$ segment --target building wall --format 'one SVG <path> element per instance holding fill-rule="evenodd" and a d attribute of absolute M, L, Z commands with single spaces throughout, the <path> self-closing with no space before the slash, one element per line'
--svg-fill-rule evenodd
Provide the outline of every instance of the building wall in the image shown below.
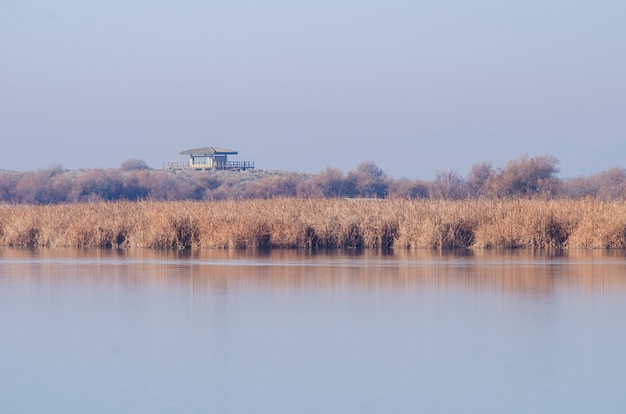
<path fill-rule="evenodd" d="M 190 168 L 208 168 L 210 169 L 215 167 L 215 163 L 222 163 L 227 162 L 227 155 L 223 154 L 222 155 L 206 156 L 190 156 L 189 162 Z"/>

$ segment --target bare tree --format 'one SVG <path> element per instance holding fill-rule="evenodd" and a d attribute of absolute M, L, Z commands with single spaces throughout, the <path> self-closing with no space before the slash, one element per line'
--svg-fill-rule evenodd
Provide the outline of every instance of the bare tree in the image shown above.
<path fill-rule="evenodd" d="M 341 171 L 335 168 L 327 167 L 325 170 L 299 183 L 297 187 L 297 193 L 299 196 L 310 197 L 341 197 L 347 195 L 348 190 L 345 176 Z"/>
<path fill-rule="evenodd" d="M 464 180 L 456 171 L 452 170 L 446 171 L 437 171 L 435 179 L 431 184 L 430 189 L 430 197 L 433 198 L 458 199 L 463 198 L 467 196 L 467 192 L 464 186 Z"/>
<path fill-rule="evenodd" d="M 121 169 L 122 171 L 126 171 L 141 170 L 150 169 L 150 168 L 144 160 L 136 159 L 137 158 L 132 158 L 125 161 L 121 164 Z"/>
<path fill-rule="evenodd" d="M 492 179 L 495 172 L 490 162 L 483 162 L 478 164 L 474 164 L 467 176 L 465 183 L 469 195 L 476 197 L 485 196 L 488 192 L 488 185 L 490 180 Z"/>
<path fill-rule="evenodd" d="M 614 167 L 598 175 L 598 197 L 611 199 L 624 198 L 626 197 L 626 170 L 618 167 Z"/>
<path fill-rule="evenodd" d="M 22 203 L 35 204 L 46 204 L 62 202 L 66 200 L 71 188 L 71 184 L 69 178 L 63 175 L 60 165 L 53 165 L 48 168 L 35 171 L 30 171 L 22 173 L 14 183 L 13 195 L 14 201 Z"/>
<path fill-rule="evenodd" d="M 399 198 L 409 198 L 413 199 L 418 198 L 428 198 L 429 192 L 428 183 L 420 180 L 412 180 L 404 178 L 390 181 L 388 192 L 388 196 Z"/>
<path fill-rule="evenodd" d="M 362 197 L 377 197 L 382 198 L 386 196 L 388 189 L 389 181 L 384 171 L 377 166 L 373 161 L 366 161 L 359 164 L 356 169 L 349 172 L 347 179 L 352 191 L 350 195 Z"/>
<path fill-rule="evenodd" d="M 547 188 L 549 183 L 554 188 L 554 181 L 556 173 L 558 173 L 558 161 L 556 157 L 547 154 L 533 157 L 525 155 L 515 160 L 508 161 L 506 165 L 497 171 L 490 183 L 490 190 L 493 195 L 500 197 L 531 197 L 539 195 Z"/>

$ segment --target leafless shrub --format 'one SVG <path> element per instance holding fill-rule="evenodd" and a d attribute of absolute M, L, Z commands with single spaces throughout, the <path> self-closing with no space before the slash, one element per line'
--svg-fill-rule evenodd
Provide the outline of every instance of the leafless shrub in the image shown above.
<path fill-rule="evenodd" d="M 533 197 L 541 194 L 543 189 L 552 188 L 550 180 L 555 180 L 555 175 L 558 171 L 558 160 L 553 155 L 543 155 L 531 157 L 525 155 L 517 159 L 509 161 L 503 168 L 497 170 L 495 174 L 489 182 L 489 194 L 498 197 Z"/>
<path fill-rule="evenodd" d="M 349 172 L 347 177 L 348 189 L 348 196 L 359 197 L 372 197 L 383 198 L 387 195 L 389 184 L 389 180 L 386 174 L 373 161 L 366 161 L 359 164 L 356 169 Z"/>
<path fill-rule="evenodd" d="M 597 196 L 601 198 L 611 199 L 626 198 L 626 169 L 615 167 L 599 174 L 598 179 L 598 191 Z"/>
<path fill-rule="evenodd" d="M 298 196 L 307 197 L 342 197 L 347 195 L 346 177 L 344 175 L 340 170 L 334 168 L 328 167 L 326 169 L 300 182 L 297 187 L 297 192 Z"/>
<path fill-rule="evenodd" d="M 123 178 L 119 171 L 113 170 L 94 169 L 86 171 L 75 179 L 69 197 L 73 201 L 117 200 L 122 198 L 124 185 Z"/>
<path fill-rule="evenodd" d="M 47 169 L 27 172 L 20 175 L 14 182 L 13 197 L 16 202 L 32 204 L 46 204 L 62 202 L 66 200 L 70 190 L 71 184 L 68 178 L 62 174 L 59 166 L 52 166 Z"/>
<path fill-rule="evenodd" d="M 565 180 L 562 184 L 563 189 L 562 191 L 565 196 L 572 198 L 595 197 L 606 199 L 613 199 L 626 198 L 626 169 L 615 167 L 606 171 L 585 177 L 579 177 L 572 179 Z"/>
<path fill-rule="evenodd" d="M 146 170 L 150 168 L 147 163 L 143 160 L 138 159 L 134 158 L 132 158 L 125 161 L 121 164 L 121 171 L 125 171 Z"/>
<path fill-rule="evenodd" d="M 563 193 L 565 197 L 576 199 L 587 197 L 596 197 L 599 189 L 599 181 L 596 175 L 593 175 L 588 177 L 578 177 L 564 180 L 562 184 L 563 188 Z"/>
<path fill-rule="evenodd" d="M 240 189 L 239 198 L 258 198 L 265 199 L 279 197 L 295 197 L 297 184 L 294 177 L 288 175 L 286 176 L 276 176 L 264 177 L 256 181 L 247 183 Z"/>
<path fill-rule="evenodd" d="M 17 174 L 11 171 L 0 171 L 0 202 L 17 202 L 15 194 L 16 186 L 18 179 Z"/>
<path fill-rule="evenodd" d="M 463 177 L 453 170 L 447 171 L 437 171 L 435 179 L 431 184 L 429 193 L 431 198 L 439 199 L 439 198 L 456 200 L 467 197 L 467 191 L 465 187 Z"/>
<path fill-rule="evenodd" d="M 122 175 L 123 181 L 121 193 L 118 198 L 120 199 L 133 200 L 141 200 L 147 198 L 151 190 L 155 187 L 155 183 L 151 180 L 152 176 L 152 171 L 143 169 L 144 170 L 131 170 Z"/>
<path fill-rule="evenodd" d="M 140 170 L 142 171 L 134 171 L 128 174 L 125 181 L 125 198 L 130 200 L 137 199 L 144 199 L 169 201 L 189 199 L 190 197 L 189 185 L 187 181 L 165 171 Z"/>
<path fill-rule="evenodd" d="M 388 196 L 392 198 L 407 198 L 412 199 L 423 198 L 427 198 L 429 194 L 429 188 L 428 183 L 418 180 L 412 180 L 404 178 L 403 179 L 393 180 L 390 183 L 388 189 Z"/>
<path fill-rule="evenodd" d="M 495 172 L 490 162 L 483 162 L 478 164 L 474 164 L 467 176 L 465 183 L 468 194 L 473 197 L 482 197 L 487 195 L 487 190 L 488 184 L 494 177 Z"/>

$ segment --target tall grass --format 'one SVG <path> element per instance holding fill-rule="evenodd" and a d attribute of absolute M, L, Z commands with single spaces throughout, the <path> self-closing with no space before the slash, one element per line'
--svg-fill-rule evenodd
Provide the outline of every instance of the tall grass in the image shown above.
<path fill-rule="evenodd" d="M 567 248 L 626 249 L 626 202 L 591 199 L 575 200 L 469 200 L 457 201 L 435 200 L 362 200 L 279 198 L 280 199 L 203 202 L 129 202 L 125 201 L 37 206 L 27 205 L 0 205 L 0 245 L 16 246 L 85 247 L 118 248 L 136 247 L 164 249 L 199 248 L 221 249 L 262 248 L 387 248 L 404 249 L 471 248 Z"/>

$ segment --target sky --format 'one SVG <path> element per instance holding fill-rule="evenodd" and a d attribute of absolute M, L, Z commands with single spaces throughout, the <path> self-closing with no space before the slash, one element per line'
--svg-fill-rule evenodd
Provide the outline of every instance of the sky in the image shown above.
<path fill-rule="evenodd" d="M 136 157 L 159 169 L 164 161 L 186 161 L 179 151 L 208 145 L 239 150 L 232 160 L 255 161 L 257 168 L 318 172 L 329 166 L 348 172 L 363 161 L 373 161 L 392 177 L 430 179 L 439 171 L 454 170 L 465 175 L 474 164 L 489 160 L 496 167 L 523 155 L 553 154 L 560 160 L 560 176 L 569 177 L 598 173 L 615 166 L 626 167 L 626 52 L 626 3 L 622 0 L 331 0 L 107 0 L 0 0 L 0 169 L 31 170 L 59 164 L 65 168 L 118 168 L 123 161 Z"/>

